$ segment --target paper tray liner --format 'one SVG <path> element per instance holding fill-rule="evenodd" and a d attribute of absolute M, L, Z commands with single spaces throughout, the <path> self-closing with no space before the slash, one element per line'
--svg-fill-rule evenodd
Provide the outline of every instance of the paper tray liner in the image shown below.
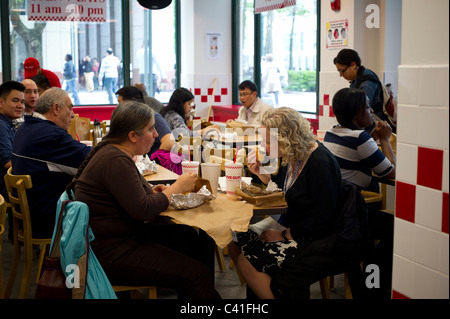
<path fill-rule="evenodd" d="M 237 232 L 244 232 L 248 230 L 248 226 L 253 215 L 253 205 L 245 201 L 229 199 L 226 194 L 219 194 L 217 198 L 195 208 L 184 210 L 177 210 L 171 206 L 164 212 L 159 215 L 163 216 L 167 216 L 172 218 L 175 223 L 179 224 L 183 224 L 199 228 L 205 231 L 209 236 L 213 238 L 219 247 L 223 248 L 231 242 L 231 230 Z"/>
<path fill-rule="evenodd" d="M 241 190 L 239 186 L 237 186 L 235 190 L 235 195 L 237 195 L 241 197 L 246 201 L 256 206 L 282 206 L 287 205 L 286 201 L 285 200 L 283 192 L 277 192 L 272 194 L 260 196 L 255 196 L 253 197 L 245 193 Z"/>

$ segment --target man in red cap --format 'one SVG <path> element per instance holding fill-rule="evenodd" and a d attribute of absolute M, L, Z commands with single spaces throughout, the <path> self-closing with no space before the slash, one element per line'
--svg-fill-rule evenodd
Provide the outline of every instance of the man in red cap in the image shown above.
<path fill-rule="evenodd" d="M 35 76 L 41 74 L 45 76 L 49 80 L 51 88 L 52 87 L 57 87 L 61 88 L 61 84 L 59 79 L 57 75 L 51 71 L 41 68 L 39 62 L 36 58 L 30 57 L 24 61 L 24 75 L 25 79 L 30 79 Z"/>

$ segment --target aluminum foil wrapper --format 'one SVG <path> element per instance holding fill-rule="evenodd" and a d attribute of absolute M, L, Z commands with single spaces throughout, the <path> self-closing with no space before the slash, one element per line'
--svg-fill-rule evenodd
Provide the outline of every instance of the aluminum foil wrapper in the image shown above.
<path fill-rule="evenodd" d="M 149 175 L 156 174 L 158 170 L 157 165 L 155 161 L 150 160 L 148 156 L 145 156 L 140 158 L 136 161 L 136 165 L 140 173 L 144 176 Z"/>
<path fill-rule="evenodd" d="M 194 208 L 202 205 L 208 201 L 216 198 L 205 186 L 203 186 L 198 193 L 189 193 L 185 195 L 183 194 L 172 194 L 172 200 L 171 205 L 176 209 L 181 210 Z"/>

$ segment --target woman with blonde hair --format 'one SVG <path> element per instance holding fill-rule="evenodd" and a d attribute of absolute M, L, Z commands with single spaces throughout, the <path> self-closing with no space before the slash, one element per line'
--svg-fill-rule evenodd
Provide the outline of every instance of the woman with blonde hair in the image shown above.
<path fill-rule="evenodd" d="M 276 175 L 267 174 L 261 169 L 262 165 L 256 158 L 255 151 L 250 152 L 248 158 L 248 168 L 266 184 L 271 180 L 283 189 L 288 207 L 282 224 L 287 228 L 283 231 L 269 229 L 262 232 L 260 236 L 253 232 L 239 233 L 237 242 L 232 242 L 229 246 L 230 255 L 248 284 L 249 288 L 260 298 L 309 298 L 309 285 L 317 279 L 306 271 L 302 272 L 297 266 L 296 256 L 312 242 L 328 236 L 331 232 L 336 218 L 338 203 L 342 189 L 340 169 L 334 157 L 322 144 L 315 140 L 309 123 L 299 112 L 287 107 L 267 111 L 262 120 L 263 144 L 269 157 L 281 156 L 281 164 Z"/>

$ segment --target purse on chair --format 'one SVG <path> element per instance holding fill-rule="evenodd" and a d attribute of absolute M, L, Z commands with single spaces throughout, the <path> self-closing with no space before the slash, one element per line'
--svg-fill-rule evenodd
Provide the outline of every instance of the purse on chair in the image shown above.
<path fill-rule="evenodd" d="M 49 256 L 45 257 L 42 276 L 40 278 L 36 288 L 35 299 L 72 299 L 72 291 L 66 285 L 66 278 L 63 272 L 60 262 L 60 240 L 62 232 L 62 218 L 65 206 L 69 201 L 64 201 L 59 216 L 54 241 Z"/>

